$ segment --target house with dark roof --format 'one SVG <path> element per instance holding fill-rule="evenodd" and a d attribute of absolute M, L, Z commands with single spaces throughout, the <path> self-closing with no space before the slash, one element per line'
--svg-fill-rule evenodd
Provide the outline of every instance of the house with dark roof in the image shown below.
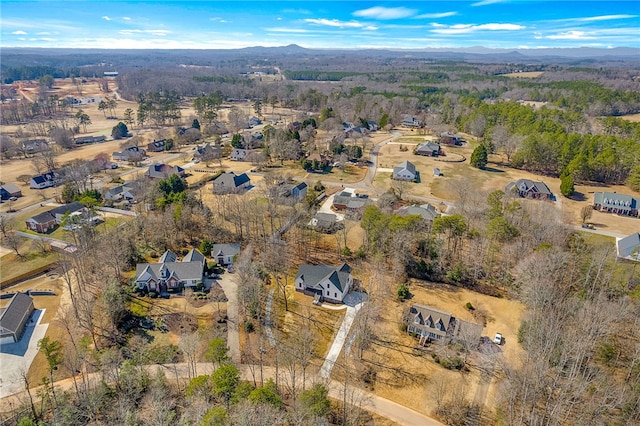
<path fill-rule="evenodd" d="M 139 161 L 146 157 L 146 152 L 144 149 L 134 146 L 132 146 L 127 148 L 120 152 L 113 152 L 112 155 L 113 160 L 118 161 L 124 161 L 128 162 Z"/>
<path fill-rule="evenodd" d="M 162 139 L 160 140 L 155 140 L 147 145 L 147 151 L 150 152 L 163 152 L 165 149 L 166 143 L 166 139 Z"/>
<path fill-rule="evenodd" d="M 186 173 L 182 167 L 178 166 L 172 166 L 164 163 L 162 164 L 154 164 L 150 165 L 145 173 L 146 177 L 154 179 L 165 179 L 175 174 L 181 177 L 184 177 Z"/>
<path fill-rule="evenodd" d="M 214 244 L 211 251 L 211 257 L 216 261 L 218 265 L 225 266 L 233 264 L 235 257 L 241 252 L 241 247 L 239 243 L 226 243 L 222 244 Z"/>
<path fill-rule="evenodd" d="M 418 178 L 418 173 L 416 169 L 414 164 L 407 160 L 405 160 L 393 168 L 392 178 L 395 180 L 414 181 Z"/>
<path fill-rule="evenodd" d="M 115 202 L 123 200 L 130 201 L 135 201 L 135 191 L 134 187 L 130 182 L 107 189 L 104 193 L 104 199 Z"/>
<path fill-rule="evenodd" d="M 593 205 L 594 209 L 605 212 L 628 216 L 638 217 L 639 206 L 640 204 L 640 199 L 629 195 L 612 192 L 594 192 L 594 201 Z"/>
<path fill-rule="evenodd" d="M 221 158 L 222 154 L 222 150 L 220 145 L 212 145 L 209 143 L 205 144 L 197 147 L 194 155 L 193 159 L 202 161 L 203 158 L 216 159 Z"/>
<path fill-rule="evenodd" d="M 371 202 L 367 195 L 359 194 L 345 190 L 339 193 L 335 194 L 333 198 L 332 209 L 338 211 L 344 211 L 350 216 L 356 218 L 363 214 L 364 210 Z"/>
<path fill-rule="evenodd" d="M 303 199 L 307 193 L 308 186 L 305 182 L 295 183 L 296 182 L 290 183 L 283 182 L 276 188 L 277 190 L 278 196 L 295 200 Z"/>
<path fill-rule="evenodd" d="M 49 149 L 49 143 L 44 139 L 33 139 L 31 140 L 27 140 L 22 143 L 22 148 L 26 154 L 33 154 L 39 152 L 45 151 Z"/>
<path fill-rule="evenodd" d="M 421 122 L 417 117 L 410 115 L 404 115 L 403 118 L 402 125 L 408 127 L 420 127 L 422 123 Z"/>
<path fill-rule="evenodd" d="M 235 148 L 232 152 L 230 156 L 230 160 L 235 161 L 249 161 L 251 156 L 256 150 L 245 149 L 239 148 Z"/>
<path fill-rule="evenodd" d="M 192 248 L 189 251 L 184 257 L 181 262 L 201 262 L 204 266 L 206 263 L 206 259 L 204 255 L 197 250 Z"/>
<path fill-rule="evenodd" d="M 340 229 L 343 225 L 337 221 L 337 215 L 330 213 L 324 213 L 320 212 L 315 214 L 309 222 L 309 226 L 315 229 L 316 231 L 324 233 L 332 233 Z"/>
<path fill-rule="evenodd" d="M 620 238 L 616 240 L 617 257 L 638 262 L 640 262 L 640 233 L 636 232 L 629 235 L 623 238 Z"/>
<path fill-rule="evenodd" d="M 54 172 L 49 172 L 34 176 L 30 179 L 30 189 L 42 189 L 55 186 L 57 182 L 56 176 Z"/>
<path fill-rule="evenodd" d="M 107 136 L 101 135 L 98 136 L 85 136 L 74 138 L 74 144 L 79 145 L 87 144 L 100 143 L 105 141 Z"/>
<path fill-rule="evenodd" d="M 441 154 L 441 149 L 439 144 L 431 141 L 417 145 L 414 151 L 414 155 L 429 156 L 437 156 Z"/>
<path fill-rule="evenodd" d="M 25 221 L 27 229 L 40 233 L 46 233 L 54 229 L 62 223 L 63 219 L 66 214 L 81 214 L 87 212 L 87 210 L 85 206 L 78 202 L 74 202 L 69 204 L 57 207 L 29 218 Z"/>
<path fill-rule="evenodd" d="M 437 212 L 436 208 L 432 205 L 427 203 L 427 204 L 407 206 L 403 206 L 396 211 L 396 213 L 403 216 L 412 215 L 417 215 L 421 216 L 425 220 L 431 222 L 436 218 L 441 216 L 441 214 Z"/>
<path fill-rule="evenodd" d="M 222 194 L 239 193 L 243 191 L 251 185 L 249 176 L 245 173 L 238 175 L 230 171 L 221 174 L 217 178 L 213 180 L 213 192 L 216 194 Z"/>
<path fill-rule="evenodd" d="M 449 338 L 453 336 L 456 320 L 451 313 L 445 312 L 432 307 L 419 304 L 413 304 L 410 309 L 407 319 L 407 332 L 417 334 L 421 345 L 431 341 L 437 341 L 443 343 L 447 342 Z"/>
<path fill-rule="evenodd" d="M 0 186 L 0 199 L 5 200 L 6 200 L 13 197 L 21 197 L 22 193 L 20 189 L 14 184 L 10 183 L 6 183 Z"/>
<path fill-rule="evenodd" d="M 136 270 L 136 284 L 139 290 L 149 292 L 154 292 L 160 294 L 166 294 L 169 290 L 180 291 L 186 287 L 193 287 L 202 282 L 206 260 L 204 256 L 193 248 L 181 261 L 177 261 L 177 255 L 168 250 L 160 257 L 157 263 L 142 263 L 137 265 Z"/>
<path fill-rule="evenodd" d="M 544 182 L 540 181 L 534 181 L 527 179 L 517 179 L 519 180 L 507 184 L 505 188 L 505 193 L 509 194 L 513 194 L 523 198 L 550 200 L 553 200 L 553 194 Z"/>
<path fill-rule="evenodd" d="M 447 132 L 440 133 L 439 142 L 441 144 L 454 145 L 458 146 L 462 145 L 463 141 L 461 137 L 461 136 Z"/>
<path fill-rule="evenodd" d="M 343 299 L 349 291 L 353 283 L 353 278 L 351 274 L 351 267 L 345 263 L 338 267 L 334 267 L 329 265 L 316 265 L 304 264 L 300 266 L 295 279 L 295 289 L 304 293 L 332 303 L 343 303 Z"/>
<path fill-rule="evenodd" d="M 25 293 L 18 292 L 14 294 L 7 306 L 0 314 L 0 344 L 6 344 L 18 342 L 21 338 L 24 332 L 27 323 L 34 309 L 33 299 Z"/>

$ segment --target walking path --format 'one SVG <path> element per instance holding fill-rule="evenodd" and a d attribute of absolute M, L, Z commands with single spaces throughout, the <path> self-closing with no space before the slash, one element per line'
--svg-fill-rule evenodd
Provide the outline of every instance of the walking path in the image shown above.
<path fill-rule="evenodd" d="M 271 326 L 271 315 L 272 305 L 275 289 L 271 289 L 269 293 L 266 305 L 265 322 L 265 331 L 267 335 L 269 343 L 272 347 L 276 346 L 276 341 Z"/>
<path fill-rule="evenodd" d="M 228 333 L 227 344 L 229 348 L 229 354 L 234 363 L 239 365 L 241 362 L 241 356 L 239 338 L 239 314 L 237 292 L 237 285 L 232 274 L 226 273 L 222 275 L 217 281 L 223 290 L 227 299 L 227 327 Z"/>

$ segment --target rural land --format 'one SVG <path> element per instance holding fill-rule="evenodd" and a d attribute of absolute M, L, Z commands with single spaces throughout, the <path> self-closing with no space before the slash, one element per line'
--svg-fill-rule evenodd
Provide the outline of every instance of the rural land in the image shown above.
<path fill-rule="evenodd" d="M 314 50 L 294 46 L 207 51 L 2 49 L 0 109 L 0 422 L 4 425 L 513 425 L 636 424 L 640 423 L 640 62 L 637 56 L 524 56 L 518 53 L 472 53 Z"/>

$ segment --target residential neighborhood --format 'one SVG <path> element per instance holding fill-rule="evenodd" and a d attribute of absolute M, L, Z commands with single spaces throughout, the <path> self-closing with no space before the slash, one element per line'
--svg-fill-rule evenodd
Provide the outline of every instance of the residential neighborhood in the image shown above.
<path fill-rule="evenodd" d="M 21 48 L 9 45 L 39 37 L 24 19 L 3 18 L 18 6 L 3 3 L 2 108 L 0 207 L 0 381 L 0 421 L 7 425 L 101 424 L 164 425 L 435 425 L 636 424 L 640 331 L 635 327 L 640 297 L 640 212 L 639 67 L 633 47 L 617 47 L 608 32 L 598 33 L 603 45 L 574 50 L 531 48 L 536 43 L 573 43 L 565 33 L 625 24 L 634 13 L 628 6 L 590 4 L 562 21 L 509 15 L 521 3 L 400 5 L 307 4 L 287 9 L 251 3 L 250 13 L 221 2 L 213 15 L 210 4 L 137 5 L 124 1 L 89 20 L 97 40 L 104 26 L 136 49 Z M 430 38 L 502 37 L 503 45 L 520 33 L 530 34 L 529 49 L 409 49 L 418 39 L 404 36 L 392 49 L 374 47 L 404 24 Z M 221 37 L 243 39 L 268 28 L 267 47 L 212 48 L 210 36 L 185 42 L 177 29 L 187 21 L 195 28 L 203 21 Z M 68 24 L 84 10 L 47 2 L 29 10 L 29 19 L 43 9 Z M 312 48 L 334 32 L 363 44 L 357 50 Z M 305 42 L 279 45 L 277 39 L 304 35 Z M 264 16 L 264 25 L 241 31 L 255 17 Z M 175 19 L 163 23 L 155 10 Z"/>

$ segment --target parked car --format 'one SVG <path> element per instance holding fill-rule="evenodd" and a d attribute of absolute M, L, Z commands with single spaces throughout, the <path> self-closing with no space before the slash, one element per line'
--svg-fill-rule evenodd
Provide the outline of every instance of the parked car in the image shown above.
<path fill-rule="evenodd" d="M 501 345 L 503 340 L 503 337 L 501 333 L 496 333 L 495 338 L 494 336 L 493 342 L 496 344 Z"/>

